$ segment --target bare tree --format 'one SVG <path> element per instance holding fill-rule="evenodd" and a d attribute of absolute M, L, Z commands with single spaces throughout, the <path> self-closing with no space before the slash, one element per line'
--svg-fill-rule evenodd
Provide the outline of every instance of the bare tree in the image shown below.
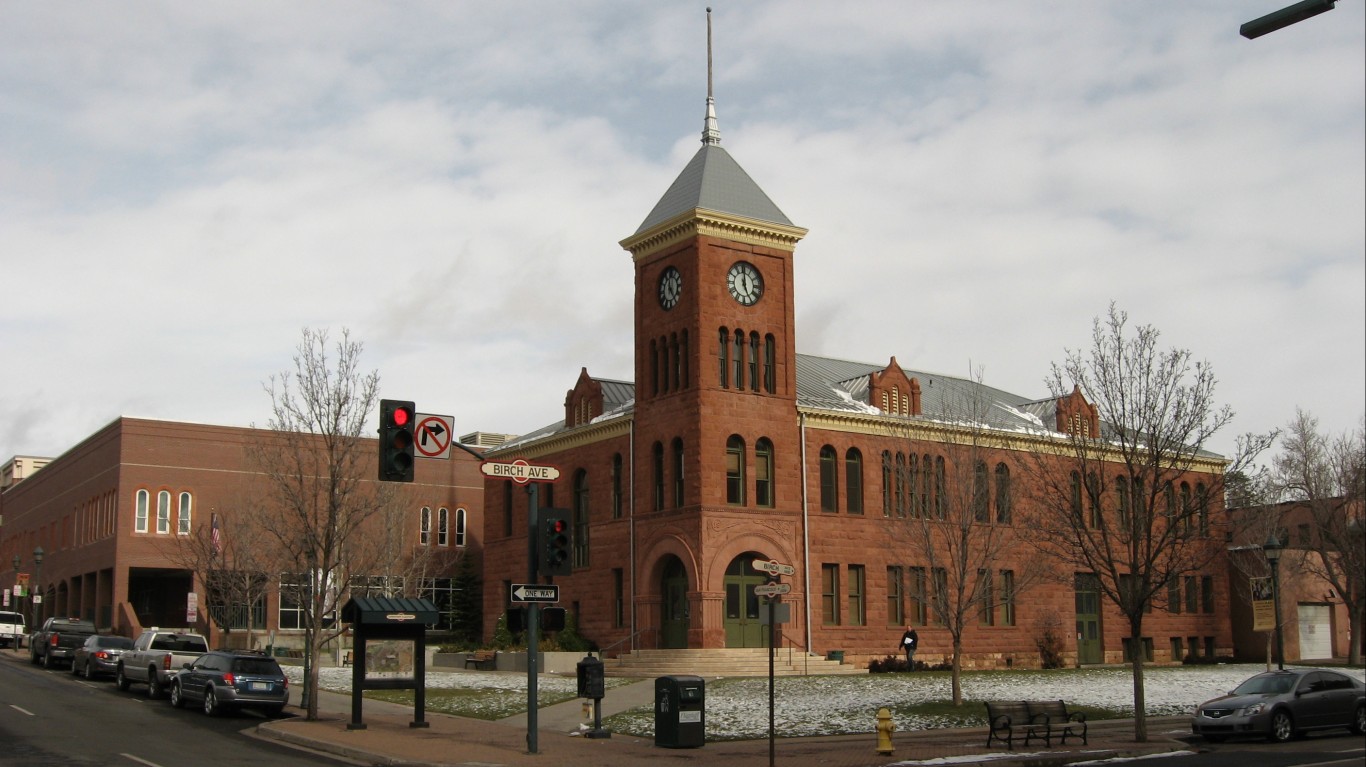
<path fill-rule="evenodd" d="M 1053 366 L 1047 385 L 1059 401 L 1081 395 L 1094 409 L 1094 419 L 1080 418 L 1072 421 L 1057 456 L 1035 453 L 1038 496 L 1029 511 L 1036 516 L 1028 526 L 1040 548 L 1092 579 L 1103 598 L 1118 609 L 1129 625 L 1128 653 L 1133 676 L 1136 741 L 1147 742 L 1142 638 L 1145 613 L 1155 605 L 1165 603 L 1172 587 L 1183 575 L 1198 572 L 1222 555 L 1222 537 L 1212 534 L 1221 523 L 1224 469 L 1239 471 L 1272 441 L 1273 435 L 1239 437 L 1238 454 L 1231 463 L 1204 450 L 1210 439 L 1232 421 L 1232 410 L 1214 404 L 1215 377 L 1208 363 L 1194 361 L 1188 349 L 1158 349 L 1159 332 L 1151 326 L 1128 328 L 1128 315 L 1111 305 L 1107 318 L 1094 320 L 1091 348 L 1086 352 L 1069 349 L 1064 363 Z"/>
<path fill-rule="evenodd" d="M 403 555 L 376 533 L 385 510 L 393 507 L 399 493 L 392 484 L 374 480 L 373 443 L 362 439 L 377 401 L 378 372 L 360 373 L 361 346 L 345 330 L 335 346 L 329 344 L 328 332 L 305 329 L 293 360 L 295 369 L 272 377 L 264 387 L 273 403 L 268 435 L 248 447 L 249 460 L 263 478 L 261 502 L 247 510 L 247 525 L 279 554 L 281 600 L 296 605 L 300 627 L 304 629 L 307 672 L 304 685 L 308 720 L 318 718 L 318 659 L 325 644 L 341 634 L 344 628 L 335 620 L 353 582 L 362 581 L 383 567 L 386 559 Z"/>
<path fill-rule="evenodd" d="M 1011 569 L 997 570 L 1011 548 L 1020 542 L 1013 524 L 1016 492 L 1011 477 L 1010 434 L 989 428 L 990 411 L 995 405 L 987 396 L 980 367 L 940 416 L 953 423 L 942 442 L 918 452 L 912 443 L 908 454 L 898 451 L 886 455 L 894 475 L 892 510 L 904 523 L 901 528 L 911 547 L 926 562 L 929 577 L 925 587 L 934 620 L 947 630 L 952 640 L 952 699 L 955 706 L 963 704 L 961 679 L 964 636 L 970 626 L 1014 622 L 1017 599 L 1041 574 L 1036 558 L 1025 558 Z M 1022 467 L 1013 468 L 1017 478 Z M 893 434 L 899 429 L 892 420 Z"/>
<path fill-rule="evenodd" d="M 1282 450 L 1273 463 L 1275 478 L 1284 498 L 1307 510 L 1310 517 L 1310 536 L 1301 546 L 1307 549 L 1302 566 L 1307 573 L 1328 583 L 1344 601 L 1349 615 L 1349 664 L 1361 665 L 1363 615 L 1366 610 L 1366 524 L 1363 508 L 1366 496 L 1366 419 L 1354 431 L 1335 436 L 1320 430 L 1318 420 L 1307 412 L 1297 409 L 1296 417 L 1288 424 Z"/>

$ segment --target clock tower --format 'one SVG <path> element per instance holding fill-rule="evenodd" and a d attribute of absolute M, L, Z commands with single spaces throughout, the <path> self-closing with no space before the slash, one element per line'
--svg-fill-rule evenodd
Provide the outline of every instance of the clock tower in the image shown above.
<path fill-rule="evenodd" d="M 807 231 L 794 225 L 721 145 L 709 81 L 702 145 L 633 235 L 620 242 L 633 258 L 635 269 L 635 476 L 640 478 L 634 507 L 648 539 L 650 526 L 688 552 L 679 557 L 688 579 L 689 604 L 703 603 L 704 619 L 690 618 L 687 646 L 736 646 L 728 625 L 722 635 L 723 595 L 733 587 L 725 574 L 755 554 L 778 559 L 799 554 L 801 447 L 797 413 L 793 270 L 794 248 Z M 773 535 L 763 540 L 738 533 L 760 521 Z"/>

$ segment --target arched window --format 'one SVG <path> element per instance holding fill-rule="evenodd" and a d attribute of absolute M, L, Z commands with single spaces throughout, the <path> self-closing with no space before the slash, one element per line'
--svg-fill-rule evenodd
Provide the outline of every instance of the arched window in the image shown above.
<path fill-rule="evenodd" d="M 437 545 L 441 547 L 445 547 L 449 545 L 449 509 L 442 507 L 438 509 L 437 522 Z"/>
<path fill-rule="evenodd" d="M 1130 491 L 1127 477 L 1120 475 L 1115 477 L 1115 493 L 1118 525 L 1122 529 L 1128 529 L 1130 524 Z"/>
<path fill-rule="evenodd" d="M 191 494 L 187 492 L 180 492 L 179 499 L 177 521 L 177 534 L 189 536 L 191 530 L 191 507 L 192 503 Z"/>
<path fill-rule="evenodd" d="M 676 437 L 672 443 L 672 464 L 673 507 L 680 508 L 684 505 L 684 484 L 685 478 L 684 471 L 685 461 L 683 440 Z"/>
<path fill-rule="evenodd" d="M 846 452 L 845 465 L 846 487 L 846 508 L 848 514 L 863 515 L 863 487 L 862 460 L 860 451 L 855 448 L 851 448 Z"/>
<path fill-rule="evenodd" d="M 890 451 L 883 451 L 882 456 L 882 480 L 881 484 L 882 498 L 882 511 L 884 517 L 890 517 L 893 497 L 893 470 L 892 457 Z"/>
<path fill-rule="evenodd" d="M 974 521 L 981 523 L 990 522 L 989 509 L 989 489 L 987 469 L 986 464 L 981 461 L 975 461 L 973 472 L 973 487 L 972 502 Z"/>
<path fill-rule="evenodd" d="M 429 546 L 430 540 L 432 525 L 432 517 L 431 508 L 423 506 L 420 511 L 420 546 Z"/>
<path fill-rule="evenodd" d="M 658 387 L 659 390 L 667 393 L 670 389 L 670 351 L 667 337 L 661 337 L 658 342 L 659 364 L 660 369 L 659 374 L 660 381 Z"/>
<path fill-rule="evenodd" d="M 1012 524 L 1012 492 L 1010 471 L 1006 463 L 998 463 L 995 469 L 996 496 L 995 501 L 997 524 Z"/>
<path fill-rule="evenodd" d="M 1209 532 L 1209 495 L 1204 483 L 1197 483 L 1196 490 L 1197 509 L 1199 526 L 1199 533 L 1206 536 Z"/>
<path fill-rule="evenodd" d="M 1182 522 L 1183 530 L 1188 533 L 1192 530 L 1191 519 L 1194 513 L 1194 507 L 1192 502 L 1190 485 L 1186 482 L 1182 482 L 1180 486 L 1180 515 Z"/>
<path fill-rule="evenodd" d="M 774 462 L 774 453 L 772 443 L 766 438 L 760 438 L 756 444 L 755 454 L 756 460 L 756 504 L 762 507 L 771 507 L 775 505 Z"/>
<path fill-rule="evenodd" d="M 727 503 L 731 505 L 745 505 L 745 443 L 739 436 L 733 435 L 727 440 L 726 457 L 726 491 Z"/>
<path fill-rule="evenodd" d="M 168 534 L 170 531 L 170 518 L 171 496 L 170 491 L 163 490 L 158 493 L 157 502 L 157 528 L 156 532 L 159 534 Z"/>
<path fill-rule="evenodd" d="M 921 460 L 921 494 L 920 499 L 922 516 L 927 519 L 931 516 L 934 505 L 933 458 L 928 454 L 924 454 Z"/>
<path fill-rule="evenodd" d="M 621 453 L 615 453 L 612 460 L 611 479 L 612 490 L 611 495 L 611 518 L 616 519 L 621 518 L 623 498 L 622 491 L 622 473 L 623 463 Z"/>
<path fill-rule="evenodd" d="M 760 363 L 759 359 L 760 351 L 760 335 L 756 332 L 751 332 L 750 337 L 749 365 L 750 375 L 750 387 L 752 391 L 758 392 L 760 389 Z"/>
<path fill-rule="evenodd" d="M 671 357 L 670 368 L 672 372 L 672 384 L 670 388 L 675 391 L 681 388 L 681 353 L 677 333 L 670 335 L 670 345 L 669 349 Z"/>
<path fill-rule="evenodd" d="M 468 514 L 466 508 L 457 508 L 456 512 L 455 527 L 455 546 L 464 548 L 467 544 L 467 521 Z"/>
<path fill-rule="evenodd" d="M 745 387 L 744 381 L 745 361 L 745 338 L 742 330 L 736 329 L 734 332 L 734 374 L 735 388 L 742 391 Z"/>
<path fill-rule="evenodd" d="M 575 473 L 573 483 L 573 497 L 572 520 L 573 529 L 572 542 L 572 566 L 576 568 L 589 566 L 590 495 L 587 470 L 580 469 Z"/>
<path fill-rule="evenodd" d="M 834 447 L 825 444 L 819 451 L 820 504 L 821 512 L 834 513 L 838 512 L 838 457 Z"/>
<path fill-rule="evenodd" d="M 722 388 L 729 388 L 729 372 L 728 353 L 730 338 L 728 329 L 722 326 L 719 330 L 718 358 L 719 360 L 719 383 Z"/>
<path fill-rule="evenodd" d="M 921 517 L 921 494 L 918 489 L 922 483 L 920 462 L 916 454 L 912 453 L 908 457 L 907 462 L 908 510 L 911 517 L 916 518 Z"/>
<path fill-rule="evenodd" d="M 149 526 L 149 513 L 150 495 L 148 490 L 144 489 L 140 489 L 136 492 L 135 499 L 135 532 L 140 533 L 144 533 L 148 532 Z"/>
<path fill-rule="evenodd" d="M 895 507 L 896 516 L 902 517 L 906 516 L 907 504 L 906 486 L 907 476 L 905 453 L 899 452 L 896 454 L 895 497 Z"/>
<path fill-rule="evenodd" d="M 690 384 L 689 375 L 689 338 L 688 333 L 685 329 L 680 335 L 679 346 L 679 357 L 677 366 L 679 373 L 679 388 L 687 389 Z"/>
<path fill-rule="evenodd" d="M 936 519 L 945 519 L 947 506 L 945 461 L 942 456 L 937 456 L 934 462 L 935 469 L 934 506 Z"/>
<path fill-rule="evenodd" d="M 1082 510 L 1083 506 L 1082 501 L 1082 488 L 1080 476 L 1079 472 L 1073 471 L 1070 477 L 1071 505 L 1071 511 L 1075 522 L 1079 523 L 1083 521 Z"/>
<path fill-rule="evenodd" d="M 775 392 L 776 388 L 776 342 L 775 337 L 771 334 L 765 335 L 764 358 L 764 388 L 766 392 L 771 394 Z"/>
<path fill-rule="evenodd" d="M 654 442 L 652 449 L 652 473 L 653 509 L 658 512 L 664 508 L 665 496 L 664 461 L 664 448 L 661 442 Z"/>

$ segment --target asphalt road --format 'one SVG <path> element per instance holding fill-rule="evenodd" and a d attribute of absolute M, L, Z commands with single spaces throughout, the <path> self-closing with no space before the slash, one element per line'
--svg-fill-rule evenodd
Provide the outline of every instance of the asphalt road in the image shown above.
<path fill-rule="evenodd" d="M 261 716 L 249 711 L 212 719 L 197 710 L 177 710 L 164 700 L 148 700 L 142 687 L 121 693 L 111 681 L 89 682 L 62 669 L 48 671 L 29 664 L 26 652 L 17 656 L 0 650 L 0 765 L 7 767 L 141 767 L 219 766 L 292 767 L 299 765 L 337 765 L 336 759 L 300 751 L 250 736 Z"/>

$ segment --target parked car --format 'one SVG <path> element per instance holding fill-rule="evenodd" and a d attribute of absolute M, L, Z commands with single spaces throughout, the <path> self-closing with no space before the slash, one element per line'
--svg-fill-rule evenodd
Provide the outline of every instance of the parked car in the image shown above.
<path fill-rule="evenodd" d="M 132 639 L 121 636 L 95 635 L 87 638 L 83 645 L 74 651 L 71 670 L 74 675 L 84 675 L 86 679 L 93 680 L 102 675 L 113 676 L 120 656 L 134 645 Z"/>
<path fill-rule="evenodd" d="M 21 646 L 22 640 L 26 632 L 25 620 L 22 614 L 14 611 L 0 611 L 0 647 L 13 646 L 17 651 Z"/>
<path fill-rule="evenodd" d="M 1262 735 L 1275 742 L 1282 742 L 1308 731 L 1335 728 L 1348 728 L 1357 734 L 1366 734 L 1366 685 L 1361 681 L 1336 671 L 1307 668 L 1260 673 L 1250 678 L 1226 695 L 1199 705 L 1192 721 L 1192 731 L 1208 741 L 1217 742 L 1239 735 Z"/>
<path fill-rule="evenodd" d="M 280 716 L 289 699 L 288 680 L 275 659 L 260 652 L 216 650 L 207 653 L 182 668 L 170 682 L 170 700 L 173 706 L 182 707 L 189 703 L 199 703 L 206 714 L 212 716 L 239 708 L 258 708 L 271 718 Z"/>
<path fill-rule="evenodd" d="M 76 649 L 82 645 L 87 637 L 99 633 L 92 621 L 73 618 L 52 617 L 45 620 L 40 629 L 30 635 L 29 640 L 30 661 L 34 664 L 40 664 L 45 668 L 52 668 L 58 663 L 69 663 Z"/>
<path fill-rule="evenodd" d="M 116 663 L 115 678 L 118 689 L 127 691 L 134 683 L 146 683 L 148 698 L 160 698 L 169 685 L 171 680 L 182 666 L 200 657 L 208 651 L 207 640 L 201 635 L 187 631 L 154 627 L 144 631 Z"/>

